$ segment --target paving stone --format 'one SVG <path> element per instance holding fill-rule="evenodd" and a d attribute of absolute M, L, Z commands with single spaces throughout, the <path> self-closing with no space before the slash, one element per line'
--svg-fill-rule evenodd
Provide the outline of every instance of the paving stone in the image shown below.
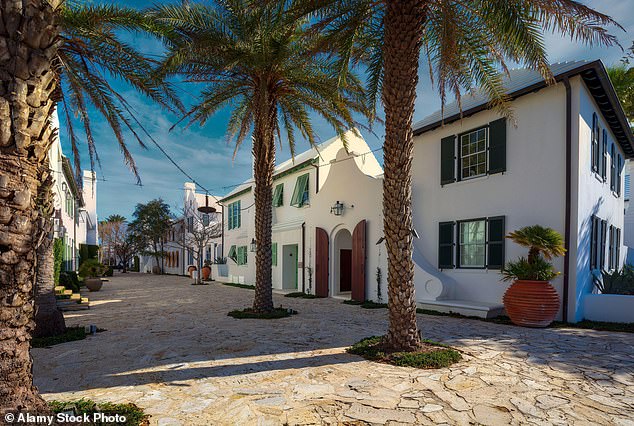
<path fill-rule="evenodd" d="M 109 331 L 85 339 L 33 351 L 35 383 L 46 399 L 67 400 L 89 398 L 99 402 L 134 402 L 151 415 L 151 425 L 263 425 L 418 424 L 476 424 L 634 425 L 634 334 L 571 329 L 529 329 L 448 317 L 420 316 L 420 325 L 426 337 L 455 346 L 463 351 L 463 362 L 439 370 L 419 370 L 373 363 L 345 353 L 344 349 L 365 336 L 384 334 L 387 326 L 387 310 L 367 310 L 341 304 L 338 300 L 287 299 L 274 294 L 275 303 L 299 310 L 298 316 L 277 321 L 236 320 L 225 315 L 229 309 L 250 306 L 254 292 L 220 285 L 191 286 L 189 278 L 132 273 L 113 277 L 100 292 L 91 293 L 92 309 L 67 315 L 67 326 L 94 324 Z"/>

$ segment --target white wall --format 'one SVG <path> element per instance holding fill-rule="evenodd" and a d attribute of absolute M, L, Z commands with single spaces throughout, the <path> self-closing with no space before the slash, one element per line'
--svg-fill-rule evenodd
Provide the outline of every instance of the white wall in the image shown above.
<path fill-rule="evenodd" d="M 607 221 L 608 225 L 612 225 L 622 230 L 621 243 L 623 242 L 624 208 L 624 192 L 623 173 L 621 179 L 621 196 L 616 196 L 610 189 L 610 157 L 607 161 L 607 181 L 603 183 L 591 169 L 591 137 L 593 112 L 597 113 L 600 129 L 608 129 L 608 151 L 613 142 L 617 151 L 624 160 L 623 152 L 620 148 L 595 102 L 580 78 L 578 77 L 571 81 L 573 92 L 573 140 L 579 141 L 575 148 L 579 161 L 574 174 L 579 178 L 575 181 L 576 187 L 573 214 L 574 219 L 572 226 L 577 229 L 577 233 L 572 233 L 571 250 L 570 255 L 571 263 L 576 266 L 576 271 L 571 272 L 570 281 L 574 288 L 570 293 L 570 312 L 575 314 L 569 320 L 579 321 L 584 318 L 584 305 L 583 298 L 593 290 L 590 266 L 590 255 L 591 219 L 593 215 Z M 621 258 L 618 263 L 621 265 L 626 254 L 623 245 L 620 250 Z M 605 264 L 607 270 L 608 264 L 607 258 L 608 251 L 606 246 L 606 257 Z M 598 142 L 602 143 L 602 135 Z M 607 237 L 609 245 L 609 233 Z"/>
<path fill-rule="evenodd" d="M 477 128 L 499 118 L 498 114 L 492 111 L 484 111 L 462 120 L 415 137 L 414 160 L 412 165 L 414 226 L 421 238 L 414 240 L 415 250 L 433 270 L 428 272 L 437 275 L 452 288 L 447 298 L 499 304 L 508 285 L 500 281 L 501 276 L 498 270 L 476 270 L 458 269 L 438 271 L 438 222 L 464 220 L 505 215 L 505 233 L 524 226 L 538 224 L 551 227 L 564 235 L 565 177 L 565 89 L 561 84 L 519 98 L 512 103 L 516 126 L 507 119 L 507 151 L 506 172 L 444 185 L 440 185 L 440 151 L 442 138 Z M 506 262 L 527 254 L 525 249 L 507 240 L 505 254 Z M 562 280 L 558 277 L 552 283 L 561 294 Z M 558 259 L 553 263 L 560 272 L 563 268 L 563 259 Z"/>

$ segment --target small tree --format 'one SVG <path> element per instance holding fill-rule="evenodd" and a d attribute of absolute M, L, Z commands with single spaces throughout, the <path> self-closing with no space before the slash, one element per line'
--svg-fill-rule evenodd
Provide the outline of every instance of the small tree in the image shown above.
<path fill-rule="evenodd" d="M 222 230 L 222 223 L 220 217 L 220 213 L 204 214 L 198 211 L 191 205 L 183 209 L 183 217 L 185 222 L 185 226 L 181 227 L 183 233 L 176 243 L 180 246 L 190 251 L 194 259 L 196 268 L 200 271 L 202 267 L 204 249 L 211 244 L 213 240 L 221 236 Z M 196 282 L 200 284 L 202 280 L 199 272 Z"/>
<path fill-rule="evenodd" d="M 130 225 L 133 233 L 139 237 L 139 243 L 141 246 L 140 254 L 151 256 L 154 258 L 161 274 L 163 273 L 163 266 L 161 261 L 165 254 L 164 248 L 165 236 L 170 228 L 172 221 L 172 216 L 169 205 L 160 198 L 151 201 L 145 204 L 137 204 L 133 215 L 135 219 Z"/>
<path fill-rule="evenodd" d="M 140 235 L 136 234 L 134 227 L 124 224 L 118 237 L 113 243 L 113 251 L 116 258 L 122 265 L 122 272 L 126 273 L 130 262 L 136 254 L 143 250 L 144 246 L 143 247 L 144 241 Z"/>
<path fill-rule="evenodd" d="M 101 262 L 108 265 L 112 266 L 112 261 L 116 262 L 115 245 L 119 242 L 123 240 L 126 228 L 126 217 L 116 214 L 115 214 L 107 217 L 104 221 L 100 222 L 100 226 L 99 231 L 101 243 Z"/>

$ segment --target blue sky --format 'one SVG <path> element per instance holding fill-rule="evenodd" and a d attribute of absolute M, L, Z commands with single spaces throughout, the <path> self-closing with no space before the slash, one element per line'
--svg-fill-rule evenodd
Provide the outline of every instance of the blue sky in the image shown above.
<path fill-rule="evenodd" d="M 134 107 L 138 117 L 161 146 L 193 177 L 216 195 L 222 195 L 231 190 L 231 186 L 249 178 L 251 161 L 250 144 L 243 145 L 234 160 L 233 155 L 234 148 L 224 136 L 228 115 L 226 111 L 220 112 L 203 127 L 196 125 L 186 128 L 179 126 L 170 132 L 169 128 L 179 119 L 175 115 L 165 112 L 123 84 L 114 84 Z M 94 135 L 103 170 L 96 169 L 98 177 L 98 215 L 101 220 L 114 212 L 130 218 L 136 204 L 145 202 L 161 196 L 177 212 L 182 202 L 182 185 L 187 180 L 148 140 L 148 149 L 143 149 L 129 137 L 129 147 L 136 161 L 143 183 L 142 187 L 135 185 L 136 179 L 125 165 L 114 136 L 103 119 L 94 113 L 92 117 Z M 591 48 L 554 35 L 547 35 L 547 42 L 550 62 L 585 59 L 589 60 L 600 59 L 609 65 L 618 61 L 622 54 L 621 49 L 600 47 Z M 628 32 L 612 29 L 624 47 L 629 47 L 634 39 L 634 0 L 591 0 L 584 3 L 615 18 Z M 439 109 L 440 103 L 427 75 L 422 68 L 420 78 L 414 122 Z M 136 36 L 132 39 L 135 46 L 150 54 L 159 54 L 162 48 L 157 41 Z M 384 134 L 382 126 L 375 126 L 375 135 L 362 131 L 364 137 L 372 149 L 380 148 Z M 316 117 L 314 124 L 320 139 L 324 141 L 334 136 L 334 131 L 324 122 Z M 186 104 L 196 97 L 196 86 L 180 84 L 178 90 Z M 119 0 L 118 3 L 139 8 L 153 5 L 154 1 Z M 69 155 L 70 149 L 62 121 L 60 134 L 65 153 Z M 289 150 L 284 146 L 277 154 L 278 162 L 290 158 Z M 89 168 L 87 149 L 82 147 L 82 167 Z M 298 143 L 297 153 L 309 148 L 306 143 Z M 382 160 L 380 150 L 376 155 Z"/>

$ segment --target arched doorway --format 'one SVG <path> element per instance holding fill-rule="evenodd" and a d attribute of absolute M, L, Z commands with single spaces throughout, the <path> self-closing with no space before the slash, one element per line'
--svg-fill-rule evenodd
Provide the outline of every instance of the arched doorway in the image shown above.
<path fill-rule="evenodd" d="M 333 295 L 346 295 L 350 293 L 352 288 L 352 234 L 346 229 L 341 229 L 335 234 L 333 248 Z"/>

